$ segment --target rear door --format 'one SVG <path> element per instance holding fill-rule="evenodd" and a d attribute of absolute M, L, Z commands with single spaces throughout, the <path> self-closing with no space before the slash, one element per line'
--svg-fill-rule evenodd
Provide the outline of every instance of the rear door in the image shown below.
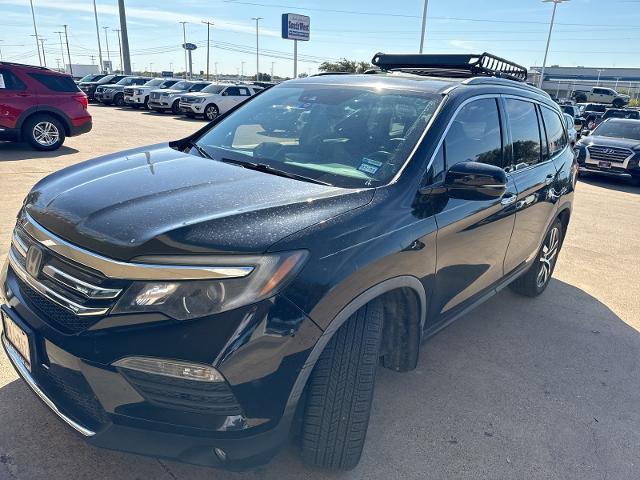
<path fill-rule="evenodd" d="M 0 128 L 7 129 L 15 129 L 20 116 L 24 111 L 38 103 L 38 98 L 36 93 L 27 89 L 27 85 L 14 73 L 7 68 L 0 67 Z"/>
<path fill-rule="evenodd" d="M 506 97 L 502 100 L 510 135 L 509 150 L 512 156 L 512 166 L 509 175 L 515 182 L 518 193 L 516 204 L 515 226 L 505 261 L 505 274 L 509 274 L 535 257 L 549 225 L 555 215 L 557 195 L 554 189 L 556 181 L 557 171 L 552 159 L 567 147 L 567 141 L 565 129 L 558 113 L 546 107 L 522 98 Z M 547 128 L 544 127 L 543 118 L 547 119 Z"/>
<path fill-rule="evenodd" d="M 436 292 L 431 303 L 432 318 L 443 318 L 458 311 L 455 307 L 464 308 L 464 303 L 500 280 L 503 276 L 503 263 L 514 225 L 514 209 L 513 204 L 517 194 L 514 183 L 510 181 L 502 198 L 488 199 L 463 199 L 447 198 L 442 210 L 435 216 L 438 228 L 437 239 Z M 438 155 L 444 155 L 446 167 L 465 161 L 474 161 L 502 167 L 506 166 L 505 149 L 507 143 L 498 106 L 498 99 L 492 96 L 474 99 L 462 107 L 452 121 Z"/>

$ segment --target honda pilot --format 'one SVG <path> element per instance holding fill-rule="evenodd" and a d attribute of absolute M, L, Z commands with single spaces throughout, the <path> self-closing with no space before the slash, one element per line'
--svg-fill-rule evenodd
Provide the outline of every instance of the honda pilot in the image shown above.
<path fill-rule="evenodd" d="M 38 182 L 26 198 L 18 216 L 7 261 L 1 274 L 3 347 L 19 375 L 65 424 L 96 446 L 232 469 L 263 464 L 292 437 L 306 462 L 332 469 L 352 469 L 358 462 L 365 443 L 377 368 L 406 372 L 415 368 L 426 339 L 505 287 L 533 298 L 548 288 L 571 216 L 577 168 L 559 108 L 545 92 L 525 84 L 527 69 L 491 55 L 376 55 L 373 61 L 380 69 L 363 75 L 323 75 L 285 82 L 259 93 L 187 138 L 115 153 L 66 168 Z M 291 115 L 279 115 L 275 126 L 264 113 L 289 107 Z"/>

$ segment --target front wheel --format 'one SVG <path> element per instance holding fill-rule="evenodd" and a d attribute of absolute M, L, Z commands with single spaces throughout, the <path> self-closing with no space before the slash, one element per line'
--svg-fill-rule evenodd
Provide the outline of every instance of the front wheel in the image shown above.
<path fill-rule="evenodd" d="M 178 115 L 178 114 L 182 113 L 182 111 L 179 105 L 179 100 L 175 100 L 177 101 L 174 101 L 171 107 L 171 110 L 174 115 Z"/>
<path fill-rule="evenodd" d="M 301 452 L 304 460 L 310 464 L 337 470 L 347 470 L 355 467 L 361 456 L 368 426 L 376 372 L 379 358 L 383 321 L 383 306 L 381 300 L 374 300 L 353 314 L 331 339 L 320 356 L 308 381 L 305 408 L 302 420 Z"/>
<path fill-rule="evenodd" d="M 118 107 L 122 107 L 125 105 L 124 96 L 123 94 L 116 94 L 113 101 L 114 105 Z"/>
<path fill-rule="evenodd" d="M 64 143 L 65 137 L 64 127 L 58 119 L 50 115 L 44 114 L 39 114 L 27 119 L 22 129 L 23 138 L 35 149 L 43 151 L 50 151 L 58 149 Z"/>
<path fill-rule="evenodd" d="M 211 121 L 215 119 L 219 114 L 218 106 L 211 104 L 207 105 L 204 111 L 204 116 L 206 120 Z"/>
<path fill-rule="evenodd" d="M 545 290 L 549 283 L 555 267 L 560 250 L 562 246 L 564 235 L 564 228 L 562 222 L 557 218 L 549 229 L 541 247 L 535 260 L 527 272 L 510 284 L 510 288 L 517 293 L 527 296 L 532 297 L 538 296 Z"/>

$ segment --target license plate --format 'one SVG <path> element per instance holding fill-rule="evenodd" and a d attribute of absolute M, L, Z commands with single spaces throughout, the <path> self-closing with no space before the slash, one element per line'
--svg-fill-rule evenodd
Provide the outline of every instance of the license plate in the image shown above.
<path fill-rule="evenodd" d="M 607 161 L 600 161 L 598 164 L 600 168 L 604 168 L 608 169 L 611 168 L 611 162 Z"/>
<path fill-rule="evenodd" d="M 28 369 L 31 370 L 31 363 L 30 361 L 31 357 L 30 352 L 29 339 L 27 335 L 13 320 L 3 313 L 2 314 L 2 318 L 4 326 L 4 332 L 8 341 L 16 350 L 22 358 L 23 362 Z"/>

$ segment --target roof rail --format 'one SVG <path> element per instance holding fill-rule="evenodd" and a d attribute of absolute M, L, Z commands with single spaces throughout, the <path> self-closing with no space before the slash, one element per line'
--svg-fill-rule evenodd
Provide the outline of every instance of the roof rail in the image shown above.
<path fill-rule="evenodd" d="M 491 76 L 524 82 L 527 78 L 527 69 L 515 63 L 485 52 L 481 54 L 391 54 L 377 53 L 372 60 L 373 64 L 384 70 L 400 70 L 422 75 L 458 77 L 466 78 L 473 76 Z"/>

